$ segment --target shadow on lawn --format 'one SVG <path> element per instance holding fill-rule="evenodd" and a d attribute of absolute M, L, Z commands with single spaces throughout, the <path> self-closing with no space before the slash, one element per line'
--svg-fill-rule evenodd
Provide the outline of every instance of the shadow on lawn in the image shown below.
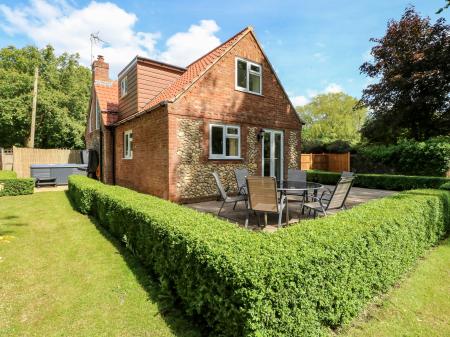
<path fill-rule="evenodd" d="M 88 216 L 91 221 L 96 228 L 117 250 L 135 276 L 136 279 L 147 293 L 149 300 L 157 304 L 159 310 L 158 314 L 162 317 L 171 329 L 172 333 L 178 337 L 199 337 L 208 335 L 207 331 L 203 328 L 195 324 L 188 319 L 167 294 L 163 292 L 157 280 L 157 276 L 152 274 L 149 270 L 145 268 L 135 256 L 126 248 L 124 244 L 111 235 L 104 227 L 102 227 L 94 217 Z M 78 212 L 74 203 L 66 190 L 66 195 L 73 209 Z"/>

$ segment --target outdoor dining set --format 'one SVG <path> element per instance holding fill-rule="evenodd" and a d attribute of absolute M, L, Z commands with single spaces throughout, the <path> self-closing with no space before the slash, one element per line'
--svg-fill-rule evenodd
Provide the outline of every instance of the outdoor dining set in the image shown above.
<path fill-rule="evenodd" d="M 353 183 L 355 177 L 353 172 L 342 172 L 341 176 L 334 189 L 330 189 L 319 183 L 307 181 L 307 176 L 306 172 L 298 169 L 289 169 L 287 179 L 281 180 L 275 177 L 263 176 L 251 176 L 246 168 L 234 170 L 238 193 L 235 195 L 228 195 L 217 172 L 212 173 L 219 192 L 222 203 L 218 213 L 218 217 L 222 211 L 225 204 L 234 204 L 233 211 L 239 202 L 244 203 L 247 211 L 245 222 L 245 227 L 247 228 L 251 213 L 257 215 L 258 225 L 260 225 L 259 214 L 264 213 L 264 224 L 267 225 L 267 214 L 278 214 L 278 227 L 282 227 L 282 219 L 283 211 L 285 211 L 285 223 L 289 224 L 289 201 L 300 202 L 300 210 L 302 215 L 307 211 L 315 217 L 320 213 L 326 216 L 330 210 L 338 210 L 346 208 L 345 203 Z M 297 198 L 289 199 L 294 196 Z"/>

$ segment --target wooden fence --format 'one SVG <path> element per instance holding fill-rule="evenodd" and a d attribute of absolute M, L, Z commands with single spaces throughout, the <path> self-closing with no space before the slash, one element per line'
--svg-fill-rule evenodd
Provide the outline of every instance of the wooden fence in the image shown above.
<path fill-rule="evenodd" d="M 56 149 L 47 149 L 25 148 L 13 147 L 13 169 L 19 178 L 23 178 L 30 177 L 30 165 L 37 164 L 58 164 L 77 163 L 81 163 L 81 159 L 80 150 Z"/>
<path fill-rule="evenodd" d="M 13 151 L 12 149 L 8 149 L 0 148 L 0 170 L 12 171 L 13 169 Z"/>
<path fill-rule="evenodd" d="M 301 154 L 300 165 L 301 170 L 309 170 L 313 169 L 318 170 L 322 170 L 335 172 L 350 171 L 350 153 L 337 154 L 331 153 L 324 153 L 320 154 Z"/>

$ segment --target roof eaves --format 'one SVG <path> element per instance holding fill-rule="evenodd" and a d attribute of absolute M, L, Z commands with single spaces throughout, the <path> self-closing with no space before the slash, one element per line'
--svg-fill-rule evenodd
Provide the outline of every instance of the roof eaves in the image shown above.
<path fill-rule="evenodd" d="M 263 49 L 255 34 L 252 29 L 252 34 L 259 48 L 264 56 L 270 67 L 277 81 L 285 95 L 294 111 L 295 112 L 297 117 L 302 125 L 305 125 L 306 123 L 299 115 L 295 108 L 295 107 L 289 97 L 277 74 L 270 61 Z"/>
<path fill-rule="evenodd" d="M 171 102 L 172 101 L 164 100 L 147 109 L 141 111 L 137 113 L 131 115 L 113 124 L 113 126 L 118 126 L 124 123 L 140 116 L 157 108 L 161 106 L 164 106 Z"/>
<path fill-rule="evenodd" d="M 248 34 L 248 33 L 253 31 L 253 27 L 249 26 L 244 29 L 226 41 L 222 44 L 221 45 L 225 44 L 236 36 L 240 34 L 242 34 L 239 38 L 224 51 L 220 57 L 219 57 L 210 64 L 202 71 L 186 86 L 177 94 L 173 97 L 172 102 L 174 102 L 179 98 L 191 87 L 206 73 L 217 63 L 244 37 Z M 213 51 L 220 47 L 221 46 L 218 46 L 210 52 L 209 53 L 204 55 L 203 57 L 204 57 Z M 199 59 L 190 64 L 192 64 L 196 62 L 202 58 L 199 58 Z"/>

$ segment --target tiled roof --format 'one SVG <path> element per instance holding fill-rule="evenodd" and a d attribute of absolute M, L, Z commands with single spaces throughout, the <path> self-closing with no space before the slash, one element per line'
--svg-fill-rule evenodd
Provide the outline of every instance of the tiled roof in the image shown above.
<path fill-rule="evenodd" d="M 228 40 L 205 55 L 195 61 L 188 66 L 186 71 L 173 83 L 159 94 L 148 102 L 144 107 L 142 111 L 144 111 L 164 101 L 173 99 L 186 90 L 188 86 L 194 82 L 217 60 L 226 53 L 225 52 L 253 28 L 247 27 Z"/>
<path fill-rule="evenodd" d="M 104 125 L 109 125 L 115 123 L 117 119 L 118 105 L 118 81 L 100 81 L 96 80 L 94 84 L 96 94 L 102 114 Z"/>

